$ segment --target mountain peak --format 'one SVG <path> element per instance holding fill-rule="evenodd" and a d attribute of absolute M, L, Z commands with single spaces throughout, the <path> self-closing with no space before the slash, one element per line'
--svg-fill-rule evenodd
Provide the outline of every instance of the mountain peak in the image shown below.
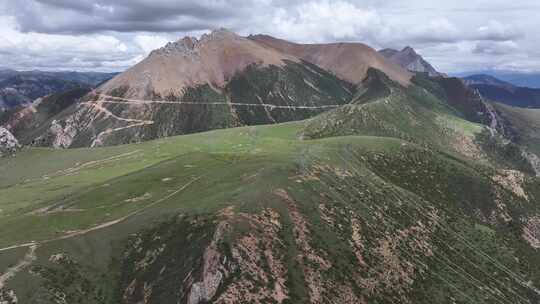
<path fill-rule="evenodd" d="M 170 42 L 161 48 L 155 50 L 150 53 L 150 57 L 156 55 L 160 55 L 176 53 L 185 53 L 185 54 L 193 52 L 198 42 L 197 38 L 187 36 L 174 42 Z"/>
<path fill-rule="evenodd" d="M 404 53 L 412 55 L 417 55 L 416 51 L 411 47 L 409 46 L 407 46 L 403 48 L 401 52 Z"/>
<path fill-rule="evenodd" d="M 207 84 L 217 87 L 223 87 L 230 78 L 238 72 L 243 70 L 248 66 L 254 64 L 265 66 L 271 65 L 282 66 L 287 61 L 297 62 L 299 59 L 261 45 L 249 39 L 240 36 L 226 29 L 221 28 L 203 35 L 199 39 L 192 37 L 185 37 L 170 43 L 159 49 L 152 52 L 147 58 L 128 70 L 113 79 L 100 88 L 106 92 L 122 87 L 130 87 L 126 96 L 133 98 L 144 98 L 157 94 L 163 96 L 173 95 L 182 97 L 184 88 Z"/>
<path fill-rule="evenodd" d="M 202 44 L 211 43 L 211 41 L 233 39 L 241 39 L 241 37 L 234 33 L 224 28 L 219 28 L 212 31 L 208 34 L 203 34 L 200 39 L 195 38 L 197 37 L 186 36 L 176 41 L 167 43 L 165 46 L 156 50 L 152 51 L 150 55 L 162 54 L 169 54 L 180 53 L 188 55 L 198 53 L 198 50 Z"/>
<path fill-rule="evenodd" d="M 401 51 L 397 51 L 392 49 L 384 49 L 379 51 L 379 53 L 391 61 L 403 67 L 412 72 L 427 73 L 432 77 L 444 76 L 444 74 L 440 73 L 429 63 L 425 60 L 410 46 L 405 46 Z"/>
<path fill-rule="evenodd" d="M 221 27 L 222 28 L 217 28 L 212 30 L 209 34 L 205 34 L 201 37 L 215 37 L 213 38 L 220 37 L 229 37 L 233 36 L 238 37 L 240 36 L 228 29 Z"/>

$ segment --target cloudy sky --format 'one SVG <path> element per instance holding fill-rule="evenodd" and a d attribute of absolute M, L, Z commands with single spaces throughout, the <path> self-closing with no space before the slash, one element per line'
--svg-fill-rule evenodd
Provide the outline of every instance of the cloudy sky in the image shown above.
<path fill-rule="evenodd" d="M 123 70 L 144 58 L 150 51 L 185 35 L 198 36 L 214 28 L 225 27 L 243 35 L 263 33 L 299 42 L 360 41 L 377 49 L 388 47 L 399 49 L 407 45 L 414 47 L 440 70 L 452 73 L 474 70 L 497 69 L 527 71 L 540 71 L 540 34 L 538 36 L 540 4 L 539 0 L 455 0 L 451 1 L 413 0 L 201 0 L 194 1 L 173 0 L 0 0 L 0 68 L 59 70 L 59 69 L 113 71 Z"/>

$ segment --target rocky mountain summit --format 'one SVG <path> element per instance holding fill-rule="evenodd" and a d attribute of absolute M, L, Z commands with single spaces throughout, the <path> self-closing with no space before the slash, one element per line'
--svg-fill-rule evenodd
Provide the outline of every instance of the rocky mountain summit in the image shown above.
<path fill-rule="evenodd" d="M 444 74 L 439 72 L 428 62 L 421 56 L 411 47 L 407 46 L 400 51 L 393 49 L 384 49 L 379 51 L 380 54 L 391 61 L 412 72 L 426 73 L 432 77 L 436 77 L 445 76 Z"/>
<path fill-rule="evenodd" d="M 204 35 L 199 40 L 192 37 L 186 37 L 174 42 L 169 43 L 162 48 L 154 51 L 144 60 L 99 88 L 100 92 L 111 94 L 122 88 L 127 88 L 122 97 L 129 98 L 150 99 L 156 95 L 164 97 L 171 95 L 181 97 L 188 88 L 204 85 L 208 85 L 221 88 L 237 73 L 242 71 L 251 65 L 256 65 L 261 67 L 285 65 L 285 61 L 298 62 L 297 58 L 280 53 L 275 50 L 267 48 L 227 30 L 220 29 Z"/>

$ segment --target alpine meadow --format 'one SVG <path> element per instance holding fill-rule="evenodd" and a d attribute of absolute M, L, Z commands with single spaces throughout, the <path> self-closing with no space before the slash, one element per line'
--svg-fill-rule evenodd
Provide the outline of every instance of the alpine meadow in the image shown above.
<path fill-rule="evenodd" d="M 505 68 L 524 77 L 540 70 L 533 29 L 531 12 L 540 8 L 535 2 L 519 0 L 512 6 L 501 1 L 438 4 L 417 0 L 392 7 L 375 1 L 203 1 L 194 4 L 188 1 L 28 0 L 6 4 L 0 2 L 0 31 L 8 42 L 0 46 L 0 304 L 104 304 L 363 303 L 540 304 L 540 102 L 538 89 L 497 77 Z M 516 22 L 499 23 L 506 14 L 516 17 Z M 444 21 L 426 22 L 444 13 Z"/>

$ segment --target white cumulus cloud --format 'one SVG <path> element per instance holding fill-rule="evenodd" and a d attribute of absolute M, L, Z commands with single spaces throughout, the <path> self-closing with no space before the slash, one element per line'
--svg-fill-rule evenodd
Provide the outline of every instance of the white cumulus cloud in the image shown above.
<path fill-rule="evenodd" d="M 147 54 L 156 49 L 162 47 L 170 41 L 171 40 L 166 37 L 158 35 L 136 35 L 134 39 L 135 43 Z"/>
<path fill-rule="evenodd" d="M 278 10 L 272 20 L 269 30 L 279 36 L 295 40 L 307 42 L 323 42 L 331 40 L 335 40 L 354 39 L 363 36 L 371 36 L 376 28 L 381 25 L 380 17 L 376 11 L 372 9 L 363 9 L 345 1 L 328 1 L 316 2 L 312 1 L 298 5 L 292 10 L 283 8 Z"/>

